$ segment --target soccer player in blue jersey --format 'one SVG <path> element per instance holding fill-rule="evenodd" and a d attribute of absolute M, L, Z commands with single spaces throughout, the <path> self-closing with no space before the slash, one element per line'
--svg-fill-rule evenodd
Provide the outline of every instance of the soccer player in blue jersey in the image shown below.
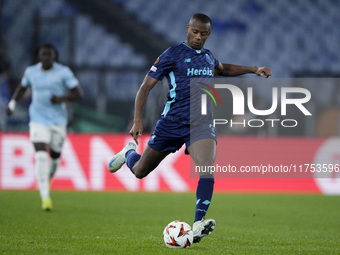
<path fill-rule="evenodd" d="M 40 62 L 34 65 L 27 67 L 20 84 L 15 91 L 6 111 L 8 115 L 13 114 L 16 104 L 24 95 L 29 86 L 32 90 L 32 101 L 29 108 L 29 113 L 30 121 L 29 125 L 30 137 L 35 149 L 35 169 L 37 177 L 39 190 L 42 201 L 42 209 L 48 211 L 52 210 L 52 201 L 50 197 L 49 183 L 59 165 L 62 148 L 66 136 L 67 120 L 67 112 L 65 102 L 72 101 L 82 98 L 83 93 L 78 81 L 72 72 L 69 67 L 63 65 L 57 62 L 57 50 L 51 43 L 45 43 L 40 46 L 37 51 L 38 57 Z M 50 155 L 50 163 L 49 160 L 48 150 Z"/>
<path fill-rule="evenodd" d="M 204 14 L 194 14 L 186 27 L 187 36 L 185 42 L 169 48 L 159 57 L 151 68 L 141 85 L 136 95 L 133 125 L 129 133 L 133 136 L 134 140 L 138 145 L 138 137 L 142 135 L 143 130 L 142 121 L 142 115 L 150 90 L 165 76 L 169 84 L 169 91 L 162 115 L 145 149 L 140 156 L 135 150 L 136 146 L 133 142 L 125 146 L 122 151 L 116 154 L 109 163 L 109 171 L 113 173 L 120 169 L 125 162 L 133 174 L 138 178 L 146 177 L 167 155 L 180 149 L 182 145 L 186 144 L 186 154 L 190 154 L 196 165 L 205 167 L 213 165 L 216 155 L 216 134 L 211 119 L 201 121 L 199 124 L 191 125 L 190 120 L 190 78 L 201 78 L 205 80 L 211 80 L 215 75 L 226 76 L 236 76 L 251 73 L 268 78 L 271 74 L 270 67 L 242 66 L 222 63 L 215 59 L 212 53 L 203 47 L 211 32 L 212 20 Z M 214 219 L 204 219 L 212 198 L 214 183 L 214 178 L 212 174 L 200 173 L 196 194 L 197 199 L 193 229 L 194 235 L 194 242 L 198 243 L 201 239 L 212 232 L 216 224 Z"/>

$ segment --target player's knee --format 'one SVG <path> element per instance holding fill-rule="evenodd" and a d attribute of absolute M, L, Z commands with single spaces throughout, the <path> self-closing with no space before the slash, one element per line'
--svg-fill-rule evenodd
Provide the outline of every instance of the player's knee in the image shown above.
<path fill-rule="evenodd" d="M 56 159 L 60 158 L 61 154 L 62 153 L 56 152 L 51 150 L 50 153 L 50 155 L 52 159 Z"/>
<path fill-rule="evenodd" d="M 35 151 L 48 151 L 48 147 L 47 144 L 43 143 L 33 143 L 34 145 Z"/>

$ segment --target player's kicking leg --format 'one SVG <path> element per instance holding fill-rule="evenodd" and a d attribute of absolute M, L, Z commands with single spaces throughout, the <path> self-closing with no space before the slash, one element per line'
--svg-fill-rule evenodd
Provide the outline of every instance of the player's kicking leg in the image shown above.
<path fill-rule="evenodd" d="M 135 150 L 136 149 L 136 145 L 133 143 L 131 142 L 127 144 L 120 152 L 113 156 L 108 165 L 108 168 L 111 173 L 114 173 L 120 169 L 126 161 L 126 153 L 131 150 Z"/>
<path fill-rule="evenodd" d="M 151 148 L 147 144 L 146 146 L 142 154 L 143 155 L 138 154 L 135 150 L 137 146 L 133 143 L 128 143 L 123 149 L 123 150 L 118 153 L 114 156 L 109 163 L 108 168 L 111 173 L 113 173 L 117 171 L 121 168 L 124 163 L 126 163 L 131 172 L 138 178 L 144 178 L 158 166 L 158 164 L 171 152 L 159 152 Z"/>

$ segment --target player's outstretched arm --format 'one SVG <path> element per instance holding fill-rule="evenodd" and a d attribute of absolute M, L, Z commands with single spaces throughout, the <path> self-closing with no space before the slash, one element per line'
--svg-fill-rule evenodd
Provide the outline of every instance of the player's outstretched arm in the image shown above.
<path fill-rule="evenodd" d="M 70 90 L 63 96 L 57 96 L 53 94 L 52 93 L 51 100 L 52 104 L 57 104 L 63 102 L 69 101 L 74 101 L 82 98 L 83 96 L 83 92 L 80 86 L 81 85 L 77 85 L 76 87 Z"/>
<path fill-rule="evenodd" d="M 144 79 L 137 93 L 135 100 L 135 107 L 134 114 L 133 125 L 129 133 L 132 135 L 136 143 L 137 145 L 138 143 L 138 137 L 142 135 L 143 131 L 142 118 L 143 110 L 147 101 L 148 96 L 151 89 L 155 86 L 158 81 L 150 76 L 147 75 Z"/>
<path fill-rule="evenodd" d="M 23 97 L 27 89 L 27 87 L 23 87 L 22 85 L 19 85 L 16 89 L 12 97 L 12 98 L 8 104 L 6 111 L 7 115 L 12 115 L 15 109 L 16 103 L 18 101 Z"/>
<path fill-rule="evenodd" d="M 220 63 L 215 69 L 215 73 L 216 75 L 225 76 L 239 76 L 245 74 L 251 74 L 251 73 L 255 74 L 259 76 L 263 76 L 267 79 L 272 73 L 270 68 L 266 66 L 267 67 L 247 66 L 243 66 L 231 64 Z"/>

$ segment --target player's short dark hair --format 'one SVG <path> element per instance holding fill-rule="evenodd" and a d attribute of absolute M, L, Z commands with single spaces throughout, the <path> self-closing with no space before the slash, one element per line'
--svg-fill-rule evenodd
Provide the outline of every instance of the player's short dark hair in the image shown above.
<path fill-rule="evenodd" d="M 193 15 L 190 20 L 196 19 L 197 20 L 201 21 L 203 23 L 210 23 L 211 27 L 212 25 L 212 21 L 210 17 L 202 13 L 197 13 Z"/>
<path fill-rule="evenodd" d="M 36 49 L 35 55 L 38 59 L 39 51 L 44 48 L 46 49 L 50 49 L 54 51 L 55 53 L 55 60 L 58 61 L 58 51 L 55 46 L 51 43 L 45 42 L 47 43 L 43 43 L 39 45 Z"/>

